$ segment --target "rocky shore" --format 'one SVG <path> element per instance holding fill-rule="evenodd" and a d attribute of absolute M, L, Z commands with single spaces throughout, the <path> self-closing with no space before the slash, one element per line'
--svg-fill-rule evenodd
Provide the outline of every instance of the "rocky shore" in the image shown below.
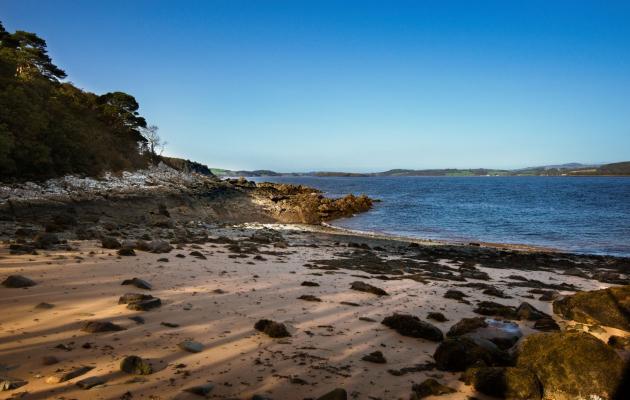
<path fill-rule="evenodd" d="M 69 180 L 0 188 L 0 284 L 0 398 L 133 399 L 423 399 L 627 399 L 630 350 L 630 259 L 520 250 L 479 245 L 430 244 L 401 239 L 377 238 L 292 223 L 313 224 L 370 209 L 371 201 L 363 196 L 329 200 L 313 189 L 296 186 L 251 183 L 243 180 L 225 181 L 163 168 L 99 181 Z"/>

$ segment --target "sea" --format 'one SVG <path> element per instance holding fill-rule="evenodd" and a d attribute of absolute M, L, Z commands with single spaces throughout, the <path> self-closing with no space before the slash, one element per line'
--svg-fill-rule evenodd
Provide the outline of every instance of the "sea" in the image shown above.
<path fill-rule="evenodd" d="M 366 195 L 379 200 L 371 211 L 348 218 L 333 221 L 331 225 L 351 230 L 460 243 L 485 242 L 538 246 L 569 252 L 630 257 L 630 177 L 314 177 L 310 176 L 296 177 L 277 177 L 249 178 L 259 182 L 265 181 L 307 185 L 321 190 L 328 196 L 342 196 L 349 193 Z"/>

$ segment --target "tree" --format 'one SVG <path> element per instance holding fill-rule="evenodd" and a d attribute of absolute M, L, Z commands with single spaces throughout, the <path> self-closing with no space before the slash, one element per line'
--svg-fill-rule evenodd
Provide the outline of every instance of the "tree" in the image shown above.
<path fill-rule="evenodd" d="M 147 148 L 151 155 L 154 160 L 161 155 L 167 142 L 162 140 L 158 133 L 159 128 L 155 125 L 150 125 L 142 130 L 142 134 L 146 140 L 146 144 Z"/>

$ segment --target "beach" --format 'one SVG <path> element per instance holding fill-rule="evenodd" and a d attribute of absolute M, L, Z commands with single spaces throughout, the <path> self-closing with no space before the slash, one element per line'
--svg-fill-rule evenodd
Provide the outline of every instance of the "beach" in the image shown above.
<path fill-rule="evenodd" d="M 0 363 L 4 374 L 29 382 L 15 391 L 0 394 L 5 399 L 27 391 L 29 399 L 64 398 L 91 399 L 147 398 L 151 399 L 200 398 L 183 390 L 212 383 L 209 399 L 249 399 L 256 395 L 272 399 L 315 399 L 337 388 L 344 388 L 352 399 L 408 399 L 413 384 L 432 377 L 454 390 L 440 399 L 487 398 L 460 380 L 461 373 L 437 370 L 432 357 L 440 342 L 405 336 L 380 323 L 394 313 L 415 315 L 445 332 L 463 318 L 482 316 L 473 311 L 480 301 L 495 301 L 515 308 L 525 301 L 545 314 L 551 315 L 563 330 L 585 330 L 606 342 L 611 335 L 627 336 L 628 332 L 608 327 L 595 327 L 564 320 L 553 313 L 551 299 L 539 300 L 540 295 L 531 292 L 536 285 L 521 285 L 518 275 L 551 286 L 562 284 L 574 290 L 553 290 L 558 296 L 608 287 L 612 284 L 566 274 L 566 263 L 524 269 L 462 261 L 462 254 L 473 251 L 468 259 L 474 260 L 478 246 L 459 246 L 452 259 L 431 256 L 427 273 L 409 270 L 409 264 L 423 265 L 423 249 L 449 245 L 423 244 L 317 229 L 251 224 L 208 229 L 208 239 L 178 245 L 166 254 L 136 250 L 126 257 L 94 240 L 70 241 L 66 250 L 46 250 L 33 254 L 14 255 L 5 245 L 0 251 L 0 275 L 24 275 L 37 283 L 26 289 L 1 288 Z M 145 311 L 130 310 L 118 301 L 125 293 L 144 293 L 161 299 L 161 306 Z M 123 357 L 137 355 L 151 364 L 152 374 L 135 376 L 119 370 Z M 253 327 L 262 318 L 284 323 L 291 336 L 273 339 Z M 90 333 L 81 330 L 86 321 L 110 321 L 124 330 Z M 53 377 L 85 366 L 90 367 L 83 375 L 60 383 L 46 383 Z M 356 280 L 384 290 L 387 296 L 350 289 Z M 536 332 L 533 320 L 512 320 L 525 337 Z M 152 291 L 120 283 L 136 277 L 150 283 Z M 103 378 L 89 390 L 80 389 L 75 382 L 92 377 Z M 401 270 L 375 272 L 374 265 L 387 269 L 393 265 L 374 260 L 402 261 Z M 178 346 L 186 340 L 200 343 L 202 351 L 191 353 Z M 365 362 L 362 357 L 379 350 L 387 363 Z M 498 288 L 503 298 L 481 293 L 483 284 Z M 447 291 L 456 289 L 466 296 L 458 300 L 444 297 Z M 357 268 L 356 258 L 368 256 L 374 261 Z M 427 320 L 430 312 L 442 313 L 446 321 Z M 477 271 L 479 275 L 465 275 L 465 270 Z M 306 300 L 297 298 L 306 295 L 315 296 Z M 142 323 L 129 319 L 140 316 Z"/>

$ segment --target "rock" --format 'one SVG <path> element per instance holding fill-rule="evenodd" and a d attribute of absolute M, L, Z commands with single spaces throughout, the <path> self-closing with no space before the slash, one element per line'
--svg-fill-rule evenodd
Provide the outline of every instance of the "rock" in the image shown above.
<path fill-rule="evenodd" d="M 560 326 L 554 321 L 552 317 L 546 317 L 548 318 L 543 318 L 536 321 L 533 326 L 534 329 L 545 332 L 556 331 L 560 331 Z"/>
<path fill-rule="evenodd" d="M 132 316 L 128 318 L 138 324 L 143 324 L 145 323 L 145 319 L 143 317 L 139 316 Z"/>
<path fill-rule="evenodd" d="M 160 298 L 153 298 L 136 302 L 132 302 L 127 304 L 127 308 L 131 310 L 140 311 L 148 311 L 152 309 L 160 307 L 162 305 Z"/>
<path fill-rule="evenodd" d="M 429 323 L 422 321 L 418 317 L 406 314 L 395 314 L 385 318 L 381 323 L 386 326 L 396 330 L 400 335 L 425 339 L 438 342 L 443 340 L 443 334 L 440 329 Z"/>
<path fill-rule="evenodd" d="M 123 285 L 132 285 L 136 287 L 141 289 L 152 290 L 152 285 L 146 281 L 135 277 L 134 278 L 125 280 L 120 284 Z"/>
<path fill-rule="evenodd" d="M 142 375 L 148 375 L 152 373 L 153 369 L 150 364 L 138 356 L 132 355 L 133 356 L 128 356 L 123 359 L 120 364 L 120 370 L 124 372 L 129 374 Z"/>
<path fill-rule="evenodd" d="M 427 316 L 427 319 L 431 319 L 436 321 L 439 322 L 445 322 L 449 320 L 441 313 L 439 312 L 429 312 Z"/>
<path fill-rule="evenodd" d="M 468 296 L 464 293 L 458 290 L 447 290 L 443 297 L 445 298 L 457 300 L 461 300 Z"/>
<path fill-rule="evenodd" d="M 199 385 L 184 389 L 184 393 L 185 392 L 197 395 L 202 397 L 206 397 L 207 398 L 210 394 L 214 387 L 214 385 L 210 383 L 206 383 L 208 384 Z"/>
<path fill-rule="evenodd" d="M 48 303 L 44 302 L 41 302 L 43 303 L 38 303 L 35 307 L 35 309 L 40 310 L 48 310 L 53 308 L 56 306 L 53 304 Z"/>
<path fill-rule="evenodd" d="M 33 242 L 34 246 L 38 249 L 50 249 L 55 245 L 61 242 L 56 234 L 47 232 L 39 233 L 35 236 Z"/>
<path fill-rule="evenodd" d="M 316 287 L 320 286 L 319 283 L 309 281 L 305 281 L 301 283 L 301 286 Z"/>
<path fill-rule="evenodd" d="M 317 400 L 347 400 L 348 396 L 347 397 L 347 393 L 344 389 L 338 388 L 337 388 L 327 393 L 322 396 L 318 397 Z"/>
<path fill-rule="evenodd" d="M 127 304 L 127 308 L 131 310 L 140 311 L 147 311 L 151 309 L 156 308 L 161 306 L 161 300 L 157 298 L 150 295 L 139 293 L 127 293 L 119 298 L 118 304 Z"/>
<path fill-rule="evenodd" d="M 37 283 L 30 279 L 20 275 L 9 275 L 2 283 L 2 285 L 8 288 L 22 288 L 34 286 Z"/>
<path fill-rule="evenodd" d="M 81 366 L 83 367 L 76 368 L 68 372 L 55 375 L 51 376 L 46 379 L 46 383 L 52 384 L 61 383 L 73 379 L 86 373 L 94 369 L 94 367 L 86 366 Z"/>
<path fill-rule="evenodd" d="M 44 356 L 42 359 L 42 364 L 46 366 L 53 365 L 59 363 L 60 361 L 57 357 L 53 356 Z"/>
<path fill-rule="evenodd" d="M 502 399 L 519 400 L 540 400 L 542 397 L 542 387 L 536 375 L 528 369 L 511 367 L 483 367 L 469 369 L 464 373 L 463 380 L 468 384 L 472 384 L 477 391 L 484 394 Z"/>
<path fill-rule="evenodd" d="M 630 285 L 618 287 L 613 287 L 601 290 L 580 292 L 574 294 L 554 301 L 553 306 L 554 313 L 558 314 L 567 319 L 590 324 L 598 324 L 621 329 L 626 331 L 630 331 Z"/>
<path fill-rule="evenodd" d="M 200 252 L 198 251 L 192 251 L 188 254 L 199 259 L 207 260 L 206 259 L 208 258 Z"/>
<path fill-rule="evenodd" d="M 107 382 L 105 378 L 98 376 L 92 376 L 94 377 L 89 377 L 79 381 L 75 383 L 80 389 L 86 390 L 90 389 L 96 386 L 103 385 Z"/>
<path fill-rule="evenodd" d="M 524 339 L 518 348 L 516 363 L 516 367 L 527 368 L 534 372 L 542 384 L 545 398 L 563 400 L 579 398 L 589 398 L 596 396 L 603 398 L 611 398 L 622 379 L 624 364 L 622 360 L 612 348 L 590 334 L 582 332 L 555 332 L 532 334 Z"/>
<path fill-rule="evenodd" d="M 198 353 L 202 351 L 203 351 L 203 346 L 200 342 L 185 340 L 187 341 L 180 342 L 178 345 L 179 348 L 185 351 L 187 351 L 193 353 Z"/>
<path fill-rule="evenodd" d="M 0 376 L 0 392 L 13 390 L 23 386 L 27 384 L 28 382 L 21 379 L 12 378 L 7 376 Z"/>
<path fill-rule="evenodd" d="M 540 301 L 553 301 L 557 299 L 560 295 L 559 292 L 552 290 L 541 290 L 541 295 L 539 298 Z"/>
<path fill-rule="evenodd" d="M 493 343 L 485 339 L 467 336 L 459 336 L 461 337 L 448 338 L 439 345 L 434 354 L 437 368 L 444 371 L 463 371 L 472 366 L 504 366 L 509 365 L 511 359 L 509 354 L 505 351 L 500 349 Z"/>
<path fill-rule="evenodd" d="M 265 319 L 261 319 L 256 323 L 254 327 L 255 329 L 264 333 L 273 338 L 277 338 L 290 337 L 291 335 L 284 324 L 269 320 Z"/>
<path fill-rule="evenodd" d="M 370 293 L 375 294 L 379 296 L 387 296 L 388 294 L 385 290 L 360 281 L 356 281 L 351 283 L 351 289 L 358 291 Z"/>
<path fill-rule="evenodd" d="M 83 331 L 91 333 L 108 332 L 121 331 L 126 329 L 122 327 L 111 322 L 105 321 L 86 321 L 83 325 L 81 329 Z"/>
<path fill-rule="evenodd" d="M 608 345 L 612 346 L 614 348 L 625 351 L 630 350 L 630 337 L 624 337 L 616 335 L 611 335 L 608 340 Z"/>
<path fill-rule="evenodd" d="M 153 253 L 169 253 L 173 248 L 167 241 L 163 240 L 154 240 L 150 242 L 149 241 L 148 247 L 149 251 Z"/>
<path fill-rule="evenodd" d="M 319 298 L 315 296 L 311 295 L 303 295 L 297 298 L 297 299 L 314 302 L 320 302 L 323 301 Z"/>
<path fill-rule="evenodd" d="M 117 249 L 121 248 L 121 243 L 115 238 L 110 236 L 106 236 L 101 239 L 101 244 L 102 248 L 109 249 Z"/>
<path fill-rule="evenodd" d="M 511 296 L 507 295 L 502 291 L 494 287 L 490 287 L 490 288 L 485 289 L 482 293 L 490 296 L 502 298 L 511 298 Z"/>
<path fill-rule="evenodd" d="M 371 363 L 385 364 L 386 360 L 381 351 L 375 351 L 366 355 L 361 358 L 364 361 L 373 362 Z"/>
<path fill-rule="evenodd" d="M 125 247 L 121 247 L 117 252 L 118 255 L 123 256 L 135 256 L 136 254 L 133 248 Z"/>
<path fill-rule="evenodd" d="M 450 328 L 446 335 L 448 337 L 468 336 L 480 338 L 488 340 L 495 344 L 501 349 L 505 350 L 511 348 L 523 335 L 518 325 L 511 322 L 501 321 L 489 318 L 477 317 L 472 318 L 464 318 Z"/>
<path fill-rule="evenodd" d="M 179 324 L 168 322 L 161 322 L 160 324 L 163 326 L 170 328 L 176 328 L 180 326 Z"/>
<path fill-rule="evenodd" d="M 522 302 L 516 310 L 516 314 L 519 320 L 525 320 L 534 321 L 539 320 L 545 318 L 549 318 L 550 316 L 543 312 L 537 309 L 527 302 Z"/>
<path fill-rule="evenodd" d="M 419 384 L 414 384 L 412 387 L 412 395 L 410 396 L 410 400 L 418 400 L 426 397 L 433 396 L 438 396 L 457 392 L 456 390 L 449 387 L 441 384 L 437 380 L 430 378 L 425 380 Z"/>
<path fill-rule="evenodd" d="M 478 314 L 490 316 L 498 316 L 503 317 L 507 319 L 517 319 L 516 311 L 515 307 L 505 305 L 489 301 L 483 301 L 478 303 L 477 307 L 473 311 Z"/>

